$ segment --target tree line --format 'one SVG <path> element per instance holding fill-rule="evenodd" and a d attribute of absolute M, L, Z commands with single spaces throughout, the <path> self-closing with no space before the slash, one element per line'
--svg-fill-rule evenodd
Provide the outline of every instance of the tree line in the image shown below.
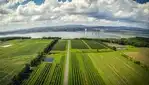
<path fill-rule="evenodd" d="M 31 37 L 2 37 L 1 39 L 0 37 L 0 41 L 6 41 L 18 39 L 31 39 Z"/>
<path fill-rule="evenodd" d="M 0 41 L 6 41 L 18 39 L 31 39 L 31 37 L 2 37 L 1 36 Z M 38 38 L 41 39 L 62 39 L 59 37 L 41 37 L 43 38 Z"/>
<path fill-rule="evenodd" d="M 130 38 L 119 38 L 121 39 L 113 38 L 105 38 L 101 39 L 100 37 L 100 39 L 96 38 L 97 39 L 89 38 L 74 38 L 77 40 L 83 40 L 81 39 L 86 40 L 94 40 L 98 42 L 102 42 L 101 43 L 110 48 L 116 51 L 116 47 L 112 47 L 105 45 L 107 44 L 102 43 L 103 42 L 116 43 L 116 44 L 125 45 L 130 45 L 138 47 L 149 47 L 149 38 L 141 37 L 134 37 Z"/>
<path fill-rule="evenodd" d="M 8 85 L 21 85 L 21 84 L 23 80 L 28 78 L 32 71 L 31 69 L 32 67 L 36 67 L 43 61 L 44 61 L 45 56 L 46 58 L 46 54 L 47 54 L 51 51 L 54 46 L 58 41 L 60 39 L 54 39 L 51 43 L 46 46 L 42 52 L 38 53 L 37 58 L 36 56 L 33 60 L 32 59 L 30 63 L 25 65 L 21 71 L 13 77 L 11 81 Z"/>
<path fill-rule="evenodd" d="M 138 47 L 149 47 L 149 38 L 139 37 L 135 37 L 131 38 L 125 38 L 117 39 L 113 38 L 99 39 L 103 42 L 105 42 L 116 43 L 122 45 L 130 45 Z"/>
<path fill-rule="evenodd" d="M 42 37 L 42 39 L 62 39 L 59 37 Z"/>

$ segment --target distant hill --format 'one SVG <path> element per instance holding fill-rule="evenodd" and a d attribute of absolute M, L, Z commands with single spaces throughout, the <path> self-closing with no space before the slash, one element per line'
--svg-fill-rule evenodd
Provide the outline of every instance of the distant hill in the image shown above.
<path fill-rule="evenodd" d="M 39 27 L 27 29 L 23 29 L 11 31 L 8 31 L 0 32 L 0 35 L 15 34 L 24 34 L 28 33 L 43 32 L 49 32 L 53 31 L 51 32 L 65 31 L 72 32 L 81 31 L 85 31 L 85 29 L 88 31 L 98 31 L 102 30 L 108 32 L 114 32 L 129 31 L 137 31 L 142 32 L 140 31 L 145 32 L 149 32 L 149 30 L 147 29 L 138 28 L 134 27 L 129 27 L 121 26 L 117 27 L 109 26 L 91 26 L 77 25 L 65 25 L 63 26 L 59 26 L 45 27 Z"/>

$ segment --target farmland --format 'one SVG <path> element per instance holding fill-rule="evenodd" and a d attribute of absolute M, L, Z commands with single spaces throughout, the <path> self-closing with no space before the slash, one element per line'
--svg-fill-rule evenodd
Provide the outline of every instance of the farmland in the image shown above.
<path fill-rule="evenodd" d="M 137 65 L 134 63 L 121 56 L 119 52 L 112 52 L 108 53 L 104 53 L 92 54 L 93 53 L 88 54 L 96 67 L 98 70 L 101 76 L 107 85 L 147 85 L 149 84 L 149 80 L 146 78 L 149 78 L 149 74 L 148 71 L 145 70 L 138 65 Z"/>
<path fill-rule="evenodd" d="M 71 42 L 73 43 L 71 44 L 73 49 L 88 49 L 87 45 L 84 44 L 82 40 L 72 40 Z"/>
<path fill-rule="evenodd" d="M 86 43 L 93 49 L 102 49 L 107 48 L 105 46 L 98 42 L 91 40 L 85 40 Z"/>
<path fill-rule="evenodd" d="M 28 63 L 36 56 L 38 52 L 42 51 L 45 46 L 50 43 L 51 40 L 42 40 L 34 39 L 32 40 L 14 40 L 3 42 L 1 42 L 0 47 L 0 65 L 1 63 L 0 70 L 0 85 L 6 85 L 7 82 L 10 81 L 11 78 L 17 73 L 21 70 L 24 65 L 24 64 Z"/>
<path fill-rule="evenodd" d="M 69 85 L 105 85 L 104 82 L 98 73 L 98 72 L 95 68 L 92 62 L 89 57 L 84 54 L 80 54 L 70 53 L 72 54 L 71 57 L 70 61 L 71 63 L 70 68 L 71 66 L 70 70 Z"/>
<path fill-rule="evenodd" d="M 24 85 L 62 85 L 63 81 L 63 76 L 64 70 L 63 72 L 64 66 L 65 56 L 61 56 L 56 54 L 57 55 L 53 55 L 51 56 L 55 56 L 54 61 L 52 62 L 44 62 L 37 67 L 31 75 L 29 79 L 24 81 L 23 84 Z"/>
<path fill-rule="evenodd" d="M 149 66 L 149 48 L 139 48 L 138 50 L 130 52 L 124 52 L 125 54 L 129 56 L 136 61 L 139 61 L 145 65 Z"/>
<path fill-rule="evenodd" d="M 39 65 L 32 67 L 31 66 L 32 71 L 29 76 L 29 77 L 24 80 L 21 84 L 24 85 L 149 85 L 149 70 L 146 69 L 141 66 L 143 64 L 136 64 L 133 59 L 138 59 L 136 60 L 142 62 L 148 59 L 148 48 L 143 48 L 135 47 L 130 45 L 128 46 L 124 46 L 128 49 L 118 50 L 114 51 L 114 50 L 110 48 L 114 45 L 117 49 L 121 45 L 112 44 L 112 46 L 108 44 L 107 45 L 103 44 L 103 42 L 95 40 L 85 40 L 79 39 L 65 40 L 61 39 L 56 43 L 55 43 L 51 50 L 48 52 L 44 54 L 45 58 L 41 61 Z M 40 39 L 30 39 L 26 40 L 10 40 L 0 44 L 0 54 L 3 56 L 0 56 L 0 63 L 4 66 L 0 67 L 0 77 L 1 79 L 6 78 L 0 82 L 0 85 L 9 80 L 11 79 L 8 77 L 12 77 L 15 74 L 22 68 L 24 64 L 29 62 L 34 58 L 36 57 L 37 53 L 42 51 L 52 40 Z M 131 59 L 127 58 L 122 54 L 127 54 L 128 56 L 126 57 L 138 57 Z M 147 61 L 144 63 L 147 64 Z M 143 59 L 145 60 L 140 60 Z"/>
<path fill-rule="evenodd" d="M 52 50 L 55 51 L 65 51 L 67 42 L 65 41 L 67 40 L 60 40 L 53 48 Z"/>
<path fill-rule="evenodd" d="M 78 53 L 74 52 L 74 49 L 73 47 L 72 50 L 70 62 L 69 85 L 149 85 L 149 79 L 148 81 L 149 76 L 149 72 L 140 66 L 124 57 L 122 55 L 123 52 L 133 52 L 138 50 L 139 49 L 132 46 L 126 46 L 127 49 L 125 49 L 118 51 L 100 52 L 100 51 L 95 53 L 94 50 L 95 49 L 103 49 L 108 48 L 99 42 L 98 43 L 94 41 L 90 40 L 82 40 L 86 43 L 84 44 L 90 49 L 86 49 L 86 51 L 81 51 Z M 74 48 L 77 50 L 81 50 L 79 47 L 78 48 Z M 145 59 L 147 59 L 147 55 L 146 57 Z M 119 46 L 121 45 L 116 45 Z M 147 54 L 147 52 L 145 53 Z"/>

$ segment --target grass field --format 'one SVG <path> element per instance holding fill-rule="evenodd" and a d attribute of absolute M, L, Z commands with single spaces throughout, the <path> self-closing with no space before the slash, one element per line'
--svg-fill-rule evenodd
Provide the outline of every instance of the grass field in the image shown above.
<path fill-rule="evenodd" d="M 31 61 L 37 54 L 38 52 L 42 51 L 45 47 L 45 46 L 51 42 L 51 40 L 43 40 L 36 39 L 32 40 L 13 40 L 5 42 L 1 42 L 0 47 L 0 65 L 1 63 L 0 70 L 0 85 L 6 85 L 6 83 L 10 81 L 11 78 L 23 68 L 24 64 L 26 64 L 26 63 Z"/>
<path fill-rule="evenodd" d="M 71 40 L 72 44 L 71 42 L 72 47 L 71 45 L 72 49 L 88 49 L 87 45 L 86 45 L 81 41 L 83 40 Z"/>
<path fill-rule="evenodd" d="M 98 53 L 96 54 L 92 53 L 88 54 L 96 67 L 98 70 L 98 71 L 103 79 L 105 81 L 106 85 L 149 85 L 149 79 L 148 81 L 149 76 L 149 72 L 144 69 L 140 66 L 132 62 L 121 56 L 119 52 L 110 52 L 108 53 Z"/>
<path fill-rule="evenodd" d="M 105 46 L 98 42 L 91 40 L 83 40 L 93 49 L 104 49 L 105 47 Z"/>
<path fill-rule="evenodd" d="M 52 50 L 55 51 L 65 51 L 66 49 L 66 44 L 67 44 L 66 40 L 60 40 L 53 48 Z"/>

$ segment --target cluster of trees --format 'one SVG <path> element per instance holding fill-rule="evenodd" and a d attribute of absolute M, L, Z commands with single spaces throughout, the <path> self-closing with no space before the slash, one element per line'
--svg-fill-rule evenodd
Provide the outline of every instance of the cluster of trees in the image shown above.
<path fill-rule="evenodd" d="M 140 65 L 142 63 L 140 61 L 132 60 L 134 59 L 129 56 L 123 53 L 122 55 L 121 53 L 121 55 L 131 61 L 132 61 L 137 64 Z"/>
<path fill-rule="evenodd" d="M 139 61 L 134 60 L 134 59 L 127 55 L 123 53 L 122 55 L 121 53 L 121 55 L 129 60 L 134 62 L 134 63 L 139 65 L 148 71 L 149 71 L 149 67 L 148 66 L 144 64 Z"/>
<path fill-rule="evenodd" d="M 41 52 L 37 55 L 38 56 L 31 61 L 31 66 L 33 67 L 39 65 L 41 62 L 42 61 L 45 59 L 46 55 L 47 54 L 51 51 L 54 46 L 58 41 L 58 39 L 54 39 L 56 40 L 53 40 L 50 44 L 45 47 L 47 48 L 44 48 L 43 52 Z"/>
<path fill-rule="evenodd" d="M 52 41 L 51 44 L 50 44 L 44 49 L 44 53 L 46 53 L 46 54 L 51 51 L 54 46 L 58 41 L 60 39 L 56 39 Z"/>
<path fill-rule="evenodd" d="M 37 66 L 42 62 L 40 61 L 43 61 L 46 56 L 45 53 L 42 52 L 38 54 L 36 58 L 34 58 L 30 63 L 31 68 L 32 67 Z"/>
<path fill-rule="evenodd" d="M 31 39 L 31 37 L 3 37 L 5 38 L 0 38 L 0 41 L 6 41 L 18 39 Z"/>
<path fill-rule="evenodd" d="M 22 70 L 16 75 L 12 78 L 12 82 L 8 85 L 20 85 L 25 78 L 28 78 L 30 71 L 31 73 L 30 66 L 29 64 L 26 64 Z"/>
<path fill-rule="evenodd" d="M 92 39 L 92 38 L 75 38 L 75 39 L 83 39 L 83 40 L 94 40 L 98 42 L 101 41 L 101 43 L 105 45 L 104 43 L 102 43 L 102 42 L 116 43 L 121 45 L 132 45 L 132 46 L 136 46 L 136 47 L 149 47 L 149 38 L 144 38 L 145 37 L 121 38 L 121 39 L 116 39 L 116 38 L 106 38 L 106 39 Z M 108 46 L 110 48 L 116 51 L 116 47 L 110 47 Z M 107 46 L 107 45 L 106 45 Z"/>
<path fill-rule="evenodd" d="M 99 39 L 91 38 L 75 38 L 73 39 L 80 40 L 97 40 Z"/>
<path fill-rule="evenodd" d="M 31 39 L 31 37 L 2 37 L 1 39 L 0 37 L 0 41 L 5 41 L 18 39 Z M 59 37 L 42 37 L 42 39 L 62 39 Z"/>
<path fill-rule="evenodd" d="M 32 71 L 30 68 L 32 67 L 36 67 L 37 66 L 43 61 L 46 56 L 47 52 L 48 54 L 54 46 L 58 41 L 58 39 L 53 40 L 47 47 L 46 45 L 46 47 L 43 51 L 43 52 L 38 53 L 37 57 L 33 59 L 30 63 L 31 64 L 26 64 L 24 68 L 16 75 L 12 78 L 12 81 L 8 84 L 11 85 L 20 85 L 24 79 L 28 78 L 30 74 Z"/>
<path fill-rule="evenodd" d="M 59 37 L 42 37 L 42 39 L 62 39 Z"/>
<path fill-rule="evenodd" d="M 135 38 L 124 38 L 118 39 L 112 38 L 100 39 L 101 41 L 106 42 L 115 43 L 123 45 L 130 45 L 138 47 L 149 47 L 149 43 L 147 42 L 149 42 L 149 38 L 137 37 L 133 37 Z"/>

